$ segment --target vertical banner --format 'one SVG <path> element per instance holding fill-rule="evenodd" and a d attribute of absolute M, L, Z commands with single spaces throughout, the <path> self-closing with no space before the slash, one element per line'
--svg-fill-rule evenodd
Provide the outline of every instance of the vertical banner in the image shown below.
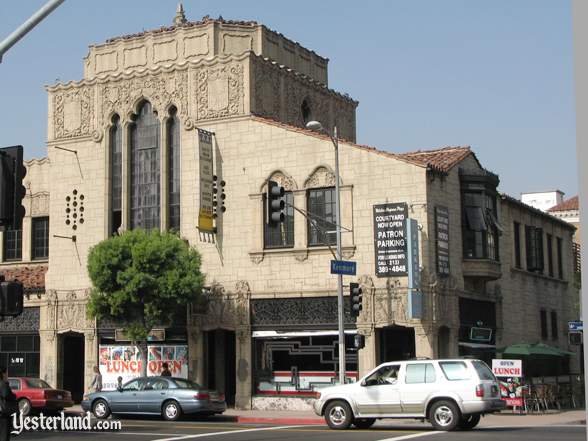
<path fill-rule="evenodd" d="M 450 274 L 449 245 L 449 212 L 447 208 L 442 206 L 436 206 L 435 209 L 436 243 L 437 274 L 445 276 Z"/>
<path fill-rule="evenodd" d="M 407 255 L 406 222 L 408 211 L 406 203 L 388 203 L 388 204 L 373 205 L 374 227 L 375 271 L 377 277 L 382 277 L 407 276 Z"/>
<path fill-rule="evenodd" d="M 420 273 L 419 250 L 419 232 L 417 219 L 407 219 L 406 226 L 406 235 L 408 240 L 408 244 L 407 248 L 408 252 L 408 319 L 423 319 L 423 303 L 422 294 L 420 290 Z"/>
<path fill-rule="evenodd" d="M 203 232 L 214 232 L 213 219 L 213 162 L 212 133 L 198 128 L 199 156 L 200 188 L 200 205 L 198 223 L 199 230 Z"/>

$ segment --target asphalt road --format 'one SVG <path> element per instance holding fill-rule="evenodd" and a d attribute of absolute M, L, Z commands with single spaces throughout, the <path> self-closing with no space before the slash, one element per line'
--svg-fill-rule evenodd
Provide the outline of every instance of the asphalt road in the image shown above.
<path fill-rule="evenodd" d="M 479 428 L 469 431 L 437 432 L 427 428 L 383 422 L 379 422 L 369 430 L 352 429 L 345 431 L 335 431 L 322 426 L 250 425 L 224 422 L 202 421 L 182 421 L 173 423 L 156 420 L 134 420 L 122 420 L 122 430 L 117 432 L 25 432 L 13 439 L 24 440 L 77 441 L 97 440 L 136 441 L 167 441 L 199 439 L 206 440 L 249 441 L 268 440 L 301 441 L 317 440 L 332 441 L 401 441 L 406 440 L 447 441 L 451 440 L 476 441 L 576 441 L 585 440 L 585 426 L 511 427 Z"/>

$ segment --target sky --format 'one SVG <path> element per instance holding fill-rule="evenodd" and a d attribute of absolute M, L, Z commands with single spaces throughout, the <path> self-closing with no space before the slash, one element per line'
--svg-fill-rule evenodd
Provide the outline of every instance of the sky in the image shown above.
<path fill-rule="evenodd" d="M 257 21 L 329 59 L 329 87 L 350 95 L 359 102 L 357 113 L 357 142 L 390 151 L 402 152 L 456 145 L 470 145 L 484 167 L 500 176 L 500 190 L 516 197 L 525 192 L 560 189 L 570 198 L 578 193 L 578 172 L 576 153 L 571 5 L 569 0 L 365 0 L 361 1 L 311 0 L 284 1 L 280 0 L 184 0 L 187 19 L 196 21 L 205 16 Z M 4 55 L 0 68 L 0 146 L 23 144 L 26 158 L 46 156 L 47 96 L 45 85 L 81 79 L 88 45 L 103 42 L 108 38 L 171 25 L 178 0 L 67 0 Z M 0 6 L 0 40 L 4 38 L 46 2 L 42 0 L 2 0 Z"/>

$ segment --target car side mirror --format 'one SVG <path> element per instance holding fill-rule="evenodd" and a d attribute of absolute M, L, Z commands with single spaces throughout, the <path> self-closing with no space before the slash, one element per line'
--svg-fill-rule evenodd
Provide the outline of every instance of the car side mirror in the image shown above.
<path fill-rule="evenodd" d="M 363 380 L 360 384 L 360 386 L 365 387 L 367 384 L 365 380 Z"/>

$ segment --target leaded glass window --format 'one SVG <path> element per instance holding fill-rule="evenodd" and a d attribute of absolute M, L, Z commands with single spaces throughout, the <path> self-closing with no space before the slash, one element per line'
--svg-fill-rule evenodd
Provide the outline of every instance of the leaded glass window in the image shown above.
<path fill-rule="evenodd" d="M 335 188 L 322 188 L 309 190 L 307 198 L 307 205 L 310 218 L 308 222 L 308 242 L 309 246 L 326 245 L 336 244 L 336 237 Z"/>
<path fill-rule="evenodd" d="M 169 193 L 168 198 L 168 209 L 169 229 L 179 231 L 180 227 L 180 126 L 176 108 L 172 107 L 170 111 L 170 116 L 167 123 L 168 161 L 168 189 Z"/>
<path fill-rule="evenodd" d="M 47 259 L 49 255 L 49 218 L 47 217 L 32 218 L 32 259 Z"/>
<path fill-rule="evenodd" d="M 115 234 L 121 225 L 122 219 L 122 130 L 119 116 L 115 115 L 112 120 L 113 125 L 110 131 L 111 170 L 111 175 L 112 179 L 111 184 L 111 234 Z"/>
<path fill-rule="evenodd" d="M 160 229 L 160 124 L 157 116 L 149 102 L 144 102 L 130 131 L 131 156 L 131 228 Z"/>

